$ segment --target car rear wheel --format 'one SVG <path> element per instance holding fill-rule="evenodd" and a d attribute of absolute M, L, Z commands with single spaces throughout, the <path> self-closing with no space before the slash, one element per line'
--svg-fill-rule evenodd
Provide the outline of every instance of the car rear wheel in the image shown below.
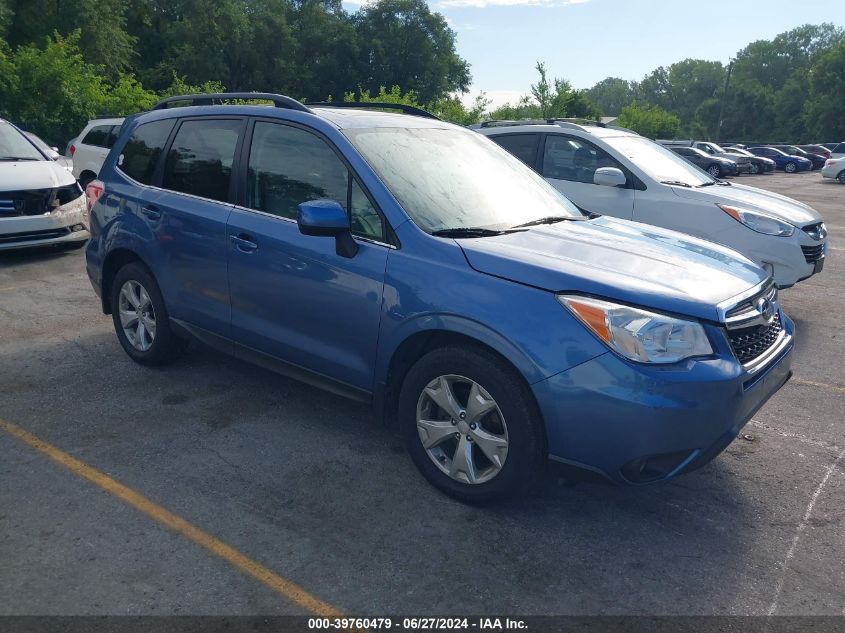
<path fill-rule="evenodd" d="M 751 163 L 750 170 L 750 174 L 753 175 L 758 175 L 760 172 L 760 167 L 756 164 L 755 163 Z"/>
<path fill-rule="evenodd" d="M 184 346 L 183 341 L 176 336 L 170 327 L 168 314 L 157 283 L 146 267 L 134 261 L 120 269 L 114 279 L 111 290 L 111 301 L 113 321 L 117 337 L 125 351 L 134 361 L 144 365 L 163 365 L 171 361 Z"/>
<path fill-rule="evenodd" d="M 790 162 L 785 165 L 784 171 L 788 173 L 793 173 L 797 171 L 797 167 L 796 163 L 792 162 Z"/>
<path fill-rule="evenodd" d="M 534 483 L 545 465 L 545 436 L 539 414 L 528 389 L 513 368 L 489 351 L 468 347 L 448 347 L 434 350 L 417 361 L 405 378 L 399 398 L 400 427 L 409 452 L 418 469 L 430 483 L 447 494 L 464 502 L 479 503 L 502 499 L 513 495 Z"/>
<path fill-rule="evenodd" d="M 711 164 L 707 169 L 708 173 L 715 178 L 720 178 L 722 175 L 722 171 L 721 167 L 717 164 Z"/>
<path fill-rule="evenodd" d="M 843 170 L 837 175 L 837 179 L 841 184 L 845 184 L 845 170 Z"/>

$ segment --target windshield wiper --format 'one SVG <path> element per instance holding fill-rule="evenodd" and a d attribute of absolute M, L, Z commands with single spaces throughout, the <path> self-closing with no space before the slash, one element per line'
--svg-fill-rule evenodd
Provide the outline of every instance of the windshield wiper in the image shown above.
<path fill-rule="evenodd" d="M 731 183 L 728 182 L 724 180 L 717 180 L 719 179 L 712 181 L 704 183 L 700 185 L 697 186 L 700 187 L 704 187 L 716 185 L 725 186 L 730 186 Z"/>
<path fill-rule="evenodd" d="M 497 230 L 478 227 L 455 227 L 453 228 L 447 228 L 434 231 L 431 234 L 435 236 L 444 237 L 461 238 L 484 237 L 501 235 L 510 232 L 510 230 Z"/>
<path fill-rule="evenodd" d="M 38 158 L 28 157 L 4 156 L 0 157 L 0 161 L 9 161 L 13 162 L 18 161 L 38 161 Z"/>
<path fill-rule="evenodd" d="M 511 228 L 519 228 L 547 224 L 551 224 L 566 221 L 581 221 L 585 219 L 584 217 L 570 216 L 548 216 L 517 225 Z"/>
<path fill-rule="evenodd" d="M 688 188 L 692 188 L 692 186 L 687 183 L 681 181 L 673 180 L 665 180 L 660 182 L 663 184 L 676 186 L 680 186 Z"/>

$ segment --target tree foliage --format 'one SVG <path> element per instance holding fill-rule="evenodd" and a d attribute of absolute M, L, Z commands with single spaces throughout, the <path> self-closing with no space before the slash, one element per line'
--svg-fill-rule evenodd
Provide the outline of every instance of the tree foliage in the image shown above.
<path fill-rule="evenodd" d="M 824 100 L 836 94 L 837 77 L 833 53 L 845 39 L 845 30 L 825 22 L 819 25 L 803 25 L 768 40 L 755 41 L 738 51 L 733 62 L 727 94 L 725 88 L 728 69 L 718 62 L 688 59 L 653 71 L 637 83 L 610 77 L 599 82 L 586 92 L 605 115 L 615 115 L 632 102 L 653 104 L 680 118 L 679 135 L 716 140 L 805 142 L 838 137 L 836 101 L 829 106 Z"/>
<path fill-rule="evenodd" d="M 171 94 L 185 86 L 226 86 L 229 90 L 279 92 L 301 99 L 343 98 L 345 93 L 362 89 L 376 93 L 384 86 L 399 86 L 426 104 L 437 104 L 454 119 L 474 118 L 457 97 L 470 83 L 469 65 L 456 52 L 455 35 L 441 14 L 431 11 L 424 0 L 377 0 L 350 14 L 338 0 L 0 0 L 0 106 L 4 115 L 45 135 L 76 133 L 86 117 L 105 111 L 116 113 L 144 108 L 162 94 Z M 38 85 L 48 92 L 31 91 Z M 51 112 L 39 112 L 47 103 Z"/>
<path fill-rule="evenodd" d="M 676 115 L 672 114 L 653 104 L 641 104 L 635 103 L 623 108 L 618 118 L 619 125 L 633 130 L 642 135 L 652 139 L 663 138 L 674 138 L 680 129 L 680 120 Z"/>

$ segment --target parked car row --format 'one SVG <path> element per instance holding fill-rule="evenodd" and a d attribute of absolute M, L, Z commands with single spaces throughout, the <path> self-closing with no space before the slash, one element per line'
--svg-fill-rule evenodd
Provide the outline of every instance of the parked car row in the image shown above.
<path fill-rule="evenodd" d="M 515 494 L 533 484 L 548 459 L 592 470 L 620 483 L 641 484 L 669 479 L 707 464 L 734 439 L 748 420 L 790 377 L 795 325 L 780 307 L 777 291 L 823 270 L 828 239 L 821 215 L 800 202 L 714 177 L 662 146 L 629 131 L 570 122 L 498 122 L 468 130 L 404 105 L 400 114 L 371 111 L 385 104 L 304 104 L 283 95 L 237 93 L 169 98 L 122 123 L 97 123 L 74 143 L 75 159 L 84 145 L 109 150 L 84 192 L 91 237 L 86 248 L 86 270 L 127 356 L 143 365 L 164 365 L 178 355 L 189 337 L 286 375 L 371 404 L 379 414 L 398 424 L 413 462 L 431 484 L 460 500 L 478 502 Z M 0 149 L 16 170 L 44 156 L 11 125 Z M 244 104 L 253 98 L 274 106 Z"/>
<path fill-rule="evenodd" d="M 715 143 L 703 141 L 693 141 L 657 140 L 659 144 L 667 147 L 690 162 L 710 173 L 713 177 L 718 178 L 746 173 L 751 174 L 765 173 L 774 169 L 774 163 L 760 158 L 750 156 L 724 149 Z"/>

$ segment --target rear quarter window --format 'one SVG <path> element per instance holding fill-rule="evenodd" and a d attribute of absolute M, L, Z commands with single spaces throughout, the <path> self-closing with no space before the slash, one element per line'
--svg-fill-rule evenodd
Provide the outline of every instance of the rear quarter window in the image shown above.
<path fill-rule="evenodd" d="M 169 119 L 142 124 L 136 129 L 125 145 L 122 152 L 122 160 L 119 169 L 128 176 L 141 183 L 151 185 L 156 167 L 167 140 L 175 124 L 175 119 Z"/>

